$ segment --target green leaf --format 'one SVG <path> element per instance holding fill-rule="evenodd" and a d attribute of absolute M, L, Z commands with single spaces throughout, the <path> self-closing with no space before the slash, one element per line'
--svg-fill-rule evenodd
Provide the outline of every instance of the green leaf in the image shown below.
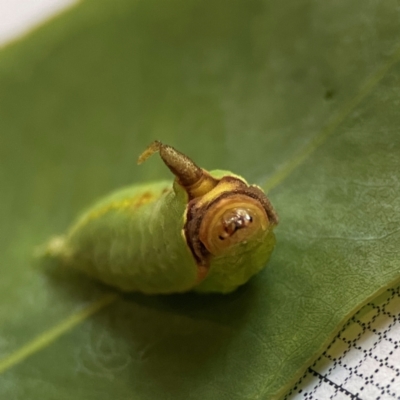
<path fill-rule="evenodd" d="M 399 9 L 394 1 L 378 2 L 353 1 L 317 2 L 306 0 L 271 1 L 173 0 L 88 0 L 0 53 L 0 148 L 1 218 L 0 247 L 2 255 L 0 289 L 0 398 L 85 399 L 278 399 L 322 350 L 349 317 L 371 298 L 400 280 L 400 183 L 399 101 L 400 97 Z M 270 190 L 270 197 L 282 220 L 277 231 L 277 246 L 267 269 L 232 295 L 121 296 L 81 276 L 55 277 L 32 260 L 35 248 L 51 236 L 64 231 L 76 215 L 98 197 L 126 184 L 171 176 L 156 158 L 137 168 L 136 157 L 155 138 L 179 148 L 207 169 L 229 169 Z"/>

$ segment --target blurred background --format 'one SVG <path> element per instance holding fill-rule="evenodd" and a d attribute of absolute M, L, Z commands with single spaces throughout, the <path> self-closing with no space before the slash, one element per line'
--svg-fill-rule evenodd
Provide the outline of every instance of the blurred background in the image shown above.
<path fill-rule="evenodd" d="M 77 2 L 74 0 L 36 0 L 38 1 L 23 0 L 11 1 L 7 0 L 0 0 L 0 46 L 3 47 L 8 43 L 27 34 L 31 30 L 53 16 L 64 10 Z"/>
<path fill-rule="evenodd" d="M 1 1 L 0 6 L 0 262 L 0 398 L 85 399 L 269 399 L 282 397 L 354 312 L 370 299 L 398 281 L 400 204 L 399 165 L 399 58 L 400 10 L 396 1 L 341 0 L 329 3 L 310 0 L 169 0 Z M 52 236 L 64 232 L 78 213 L 99 197 L 122 186 L 171 176 L 157 157 L 138 167 L 136 158 L 154 138 L 173 145 L 207 169 L 229 169 L 266 189 L 282 220 L 277 231 L 278 244 L 267 270 L 230 296 L 121 296 L 106 308 L 103 300 L 111 290 L 83 278 L 63 281 L 52 279 L 33 258 L 34 249 Z"/>

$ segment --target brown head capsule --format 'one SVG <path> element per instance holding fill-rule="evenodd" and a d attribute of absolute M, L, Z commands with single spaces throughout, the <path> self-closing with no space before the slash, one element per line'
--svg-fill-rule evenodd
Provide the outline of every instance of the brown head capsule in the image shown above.
<path fill-rule="evenodd" d="M 238 194 L 223 198 L 209 207 L 201 222 L 199 232 L 199 239 L 211 254 L 218 255 L 222 253 L 226 250 L 239 243 L 244 243 L 249 240 L 255 235 L 267 229 L 269 225 L 268 217 L 265 210 L 259 202 L 252 198 L 242 194 Z"/>

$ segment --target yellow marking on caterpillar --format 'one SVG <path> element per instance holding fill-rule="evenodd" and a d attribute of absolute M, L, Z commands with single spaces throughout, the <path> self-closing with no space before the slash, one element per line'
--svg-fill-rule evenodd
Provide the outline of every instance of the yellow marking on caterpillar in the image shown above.
<path fill-rule="evenodd" d="M 153 193 L 149 192 L 145 192 L 139 196 L 134 196 L 129 199 L 118 200 L 108 204 L 101 208 L 93 211 L 84 217 L 79 224 L 79 228 L 93 220 L 97 219 L 106 214 L 112 211 L 128 211 L 133 210 L 153 200 L 158 196 Z"/>
<path fill-rule="evenodd" d="M 138 208 L 143 205 L 153 200 L 155 196 L 151 193 L 149 192 L 145 192 L 144 194 L 139 197 L 137 201 L 133 203 L 131 207 L 134 208 Z"/>

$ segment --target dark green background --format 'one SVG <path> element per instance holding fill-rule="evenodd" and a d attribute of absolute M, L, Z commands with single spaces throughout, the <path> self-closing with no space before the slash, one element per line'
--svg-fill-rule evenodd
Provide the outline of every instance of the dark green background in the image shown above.
<path fill-rule="evenodd" d="M 47 268 L 33 259 L 33 250 L 51 236 L 63 232 L 80 210 L 102 195 L 123 185 L 171 176 L 156 157 L 138 168 L 135 159 L 154 138 L 173 145 L 194 158 L 204 169 L 227 168 L 270 190 L 270 197 L 282 220 L 277 232 L 278 243 L 268 268 L 244 287 L 229 296 L 178 295 L 162 297 L 124 296 L 50 345 L 0 374 L 0 399 L 230 399 L 271 399 L 285 392 L 351 314 L 373 296 L 399 280 L 400 218 L 400 142 L 399 138 L 400 72 L 400 10 L 395 0 L 315 2 L 310 0 L 172 1 L 87 0 L 0 53 L 0 251 L 0 356 L 5 357 L 111 290 L 79 277 L 56 277 L 42 272 Z"/>

